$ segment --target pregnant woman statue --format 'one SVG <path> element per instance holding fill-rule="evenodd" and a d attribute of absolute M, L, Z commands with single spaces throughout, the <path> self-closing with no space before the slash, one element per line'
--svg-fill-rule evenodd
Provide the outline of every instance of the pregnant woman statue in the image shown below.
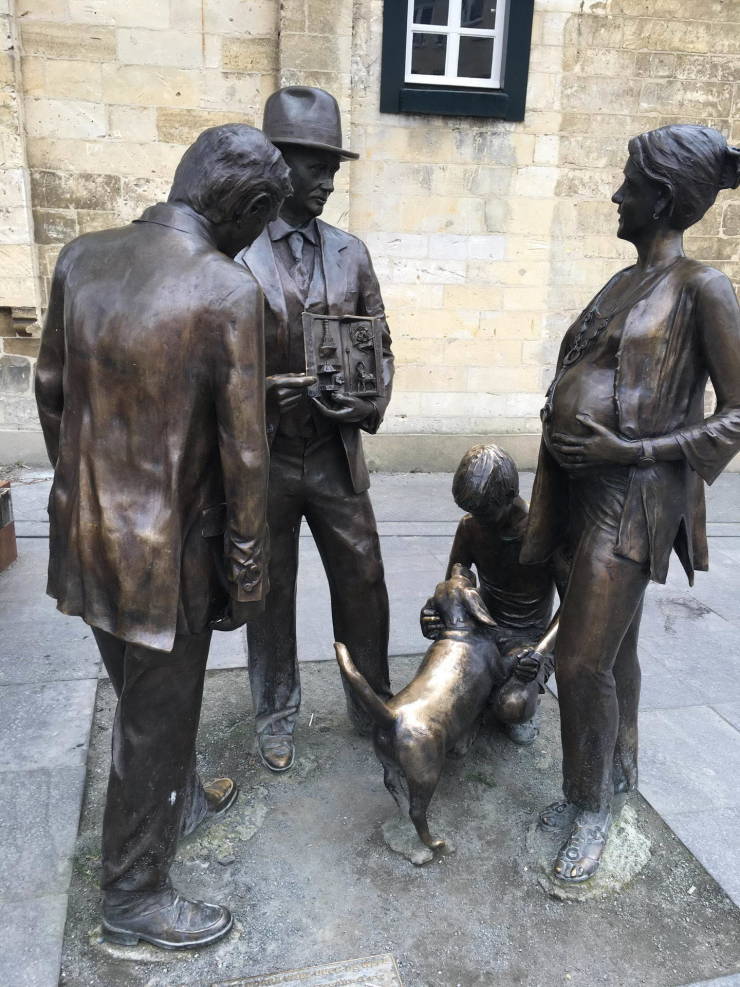
<path fill-rule="evenodd" d="M 521 561 L 540 562 L 565 545 L 572 558 L 571 577 L 563 603 L 555 655 L 560 705 L 565 801 L 553 803 L 539 815 L 542 827 L 562 830 L 564 840 L 554 865 L 555 877 L 572 884 L 586 881 L 596 872 L 610 829 L 614 799 L 635 789 L 637 781 L 637 717 L 640 683 L 637 643 L 645 590 L 650 580 L 665 582 L 671 550 L 675 550 L 692 584 L 694 571 L 708 568 L 703 482 L 712 483 L 740 448 L 740 311 L 732 286 L 723 273 L 685 257 L 682 234 L 708 211 L 720 190 L 740 185 L 740 149 L 731 148 L 719 131 L 697 126 L 666 126 L 631 139 L 623 183 L 612 197 L 619 214 L 618 236 L 634 244 L 638 260 L 607 283 L 566 333 L 543 411 L 543 440 Z M 704 392 L 709 378 L 716 394 L 715 414 L 704 418 Z"/>

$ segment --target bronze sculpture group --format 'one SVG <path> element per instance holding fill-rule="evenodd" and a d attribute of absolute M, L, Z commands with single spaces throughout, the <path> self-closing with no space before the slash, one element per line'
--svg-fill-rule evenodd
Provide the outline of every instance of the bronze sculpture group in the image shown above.
<path fill-rule="evenodd" d="M 288 771 L 294 762 L 293 732 L 300 705 L 295 613 L 299 529 L 306 518 L 330 583 L 334 633 L 350 718 L 360 733 L 372 733 L 388 789 L 399 803 L 406 790 L 412 819 L 423 842 L 438 849 L 425 818 L 447 751 L 472 744 L 483 709 L 490 706 L 515 744 L 535 740 L 537 700 L 555 664 L 561 715 L 564 798 L 542 810 L 539 825 L 563 832 L 554 872 L 561 882 L 586 882 L 598 868 L 615 809 L 637 783 L 638 631 L 647 582 L 664 581 L 672 548 L 689 575 L 708 566 L 703 492 L 740 448 L 740 309 L 727 277 L 684 256 L 682 234 L 710 208 L 719 190 L 740 183 L 740 153 L 709 127 L 669 126 L 634 138 L 618 192 L 619 236 L 635 245 L 638 262 L 610 279 L 566 333 L 543 411 L 543 440 L 530 509 L 519 496 L 516 466 L 494 445 L 470 449 L 455 475 L 452 494 L 465 511 L 452 546 L 447 577 L 421 612 L 422 631 L 432 642 L 415 680 L 393 698 L 388 675 L 388 598 L 359 431 L 376 432 L 390 397 L 394 363 L 380 290 L 364 243 L 319 219 L 341 160 L 358 156 L 343 149 L 338 104 L 323 90 L 291 86 L 269 97 L 262 132 L 237 124 L 207 130 L 183 156 L 168 199 L 125 228 L 82 236 L 63 249 L 56 268 L 37 372 L 37 401 L 54 477 L 50 505 L 49 591 L 63 611 L 90 623 L 118 699 L 103 834 L 103 935 L 112 942 L 178 948 L 204 945 L 225 935 L 233 924 L 228 908 L 184 899 L 168 879 L 179 836 L 232 805 L 239 791 L 231 778 L 202 784 L 196 773 L 195 742 L 211 631 L 246 625 L 259 756 L 270 771 Z M 362 316 L 351 371 L 332 369 L 330 388 L 320 386 L 330 343 L 317 347 L 316 373 L 307 372 L 307 327 Z M 717 396 L 716 412 L 705 419 L 702 399 L 709 378 Z M 556 587 L 562 604 L 552 619 Z"/>

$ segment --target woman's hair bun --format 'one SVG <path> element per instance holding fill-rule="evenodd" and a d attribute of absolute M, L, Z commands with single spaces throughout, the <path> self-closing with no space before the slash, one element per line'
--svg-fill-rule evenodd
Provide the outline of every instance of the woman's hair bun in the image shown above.
<path fill-rule="evenodd" d="M 740 186 L 740 148 L 729 146 L 727 148 L 720 178 L 720 188 L 725 189 L 734 189 Z"/>

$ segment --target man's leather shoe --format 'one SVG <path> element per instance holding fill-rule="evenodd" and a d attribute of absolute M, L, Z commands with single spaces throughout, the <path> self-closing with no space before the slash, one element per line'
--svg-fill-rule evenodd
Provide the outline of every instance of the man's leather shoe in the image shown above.
<path fill-rule="evenodd" d="M 116 945 L 133 946 L 142 940 L 160 948 L 173 950 L 199 947 L 213 943 L 225 936 L 232 928 L 233 918 L 229 910 L 223 906 L 188 900 L 170 888 L 167 892 L 135 892 L 106 894 L 102 926 L 103 940 Z"/>
<path fill-rule="evenodd" d="M 202 785 L 197 775 L 191 783 L 197 788 L 201 788 L 205 799 L 199 797 L 194 800 L 183 817 L 181 825 L 181 837 L 187 837 L 196 832 L 203 823 L 224 813 L 233 805 L 239 795 L 239 788 L 234 780 L 227 778 L 217 778 Z"/>
<path fill-rule="evenodd" d="M 292 736 L 288 734 L 273 735 L 269 734 L 257 735 L 257 748 L 259 756 L 265 766 L 270 770 L 276 773 L 280 773 L 286 771 L 292 767 L 295 759 L 295 750 Z"/>
<path fill-rule="evenodd" d="M 227 778 L 217 778 L 204 784 L 204 790 L 208 806 L 208 818 L 216 817 L 226 812 L 235 802 L 239 794 L 239 787 L 233 779 Z"/>

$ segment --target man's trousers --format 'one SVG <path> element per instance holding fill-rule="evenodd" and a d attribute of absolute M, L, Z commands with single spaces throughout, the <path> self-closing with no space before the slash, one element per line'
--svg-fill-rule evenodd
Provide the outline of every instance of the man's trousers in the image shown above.
<path fill-rule="evenodd" d="M 305 517 L 319 551 L 330 588 L 334 637 L 348 648 L 354 662 L 375 691 L 386 699 L 390 694 L 387 652 L 389 626 L 387 593 L 374 513 L 367 492 L 354 493 L 344 450 L 338 434 L 319 444 L 279 436 L 272 448 L 268 501 L 268 519 L 270 534 L 269 590 L 264 613 L 248 623 L 249 675 L 255 711 L 257 733 L 292 734 L 301 700 L 296 637 L 296 588 L 301 520 Z M 349 714 L 357 727 L 369 728 L 367 717 L 345 684 Z"/>
<path fill-rule="evenodd" d="M 211 632 L 176 636 L 173 650 L 167 653 L 128 643 L 94 627 L 94 636 L 118 699 L 113 728 L 112 759 L 103 824 L 102 857 L 102 888 L 107 892 L 155 891 L 169 887 L 169 872 L 183 823 L 191 814 L 206 815 L 205 797 L 195 775 L 195 746 Z"/>

